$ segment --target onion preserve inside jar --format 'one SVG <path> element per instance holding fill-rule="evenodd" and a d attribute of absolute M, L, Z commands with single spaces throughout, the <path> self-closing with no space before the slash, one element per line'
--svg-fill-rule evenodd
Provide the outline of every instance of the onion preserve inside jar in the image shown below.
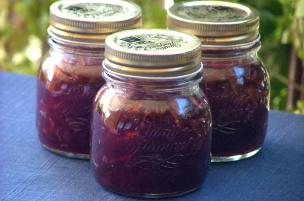
<path fill-rule="evenodd" d="M 269 104 L 269 77 L 266 69 L 258 57 L 257 53 L 261 46 L 259 31 L 259 17 L 257 11 L 249 7 L 234 3 L 219 1 L 194 1 L 177 4 L 170 8 L 168 12 L 168 28 L 190 33 L 201 38 L 202 44 L 202 61 L 204 65 L 204 80 L 199 84 L 205 92 L 211 107 L 213 122 L 212 155 L 212 162 L 218 162 L 233 161 L 238 160 L 252 156 L 260 150 L 264 141 L 267 129 Z"/>
<path fill-rule="evenodd" d="M 89 158 L 90 144 L 90 120 L 93 100 L 98 90 L 105 82 L 101 76 L 102 72 L 102 62 L 104 58 L 104 45 L 105 37 L 117 31 L 134 28 L 138 28 L 141 24 L 141 11 L 138 6 L 130 2 L 117 0 L 109 2 L 102 0 L 88 1 L 90 0 L 79 0 L 77 1 L 59 1 L 53 4 L 50 9 L 50 26 L 48 30 L 50 47 L 49 52 L 41 66 L 38 73 L 37 90 L 37 117 L 36 122 L 39 134 L 40 141 L 44 147 L 56 153 L 66 156 L 85 159 Z"/>
<path fill-rule="evenodd" d="M 124 31 L 109 36 L 106 40 L 106 45 L 103 75 L 107 83 L 99 91 L 95 99 L 92 121 L 92 131 L 91 164 L 98 182 L 107 189 L 125 195 L 139 197 L 156 198 L 176 196 L 196 190 L 200 187 L 206 175 L 210 160 L 211 134 L 211 115 L 209 105 L 203 92 L 199 87 L 199 83 L 202 78 L 202 72 L 200 42 L 198 38 L 177 32 L 165 30 L 151 29 Z"/>

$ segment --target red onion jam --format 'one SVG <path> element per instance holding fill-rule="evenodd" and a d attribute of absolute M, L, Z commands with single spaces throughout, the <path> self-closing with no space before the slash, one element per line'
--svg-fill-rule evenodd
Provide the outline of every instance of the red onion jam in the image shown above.
<path fill-rule="evenodd" d="M 104 70 L 103 75 L 107 84 L 99 91 L 95 99 L 91 126 L 92 130 L 91 163 L 95 175 L 98 182 L 107 189 L 121 194 L 135 197 L 158 198 L 177 196 L 196 190 L 201 186 L 205 178 L 210 162 L 211 136 L 211 112 L 205 96 L 199 85 L 202 75 L 200 39 L 190 35 L 168 30 L 150 29 L 121 31 L 106 38 L 105 60 L 103 64 Z"/>
<path fill-rule="evenodd" d="M 261 63 L 257 60 L 243 58 L 239 60 L 233 59 L 228 59 L 224 61 L 208 60 L 204 60 L 204 79 L 200 85 L 204 89 L 212 110 L 213 124 L 213 130 L 212 153 L 213 157 L 219 157 L 243 155 L 260 149 L 264 141 L 267 129 L 269 96 L 269 80 L 267 72 Z"/>
<path fill-rule="evenodd" d="M 109 87 L 102 90 L 96 98 L 93 116 L 92 128 L 93 132 L 91 157 L 93 169 L 98 181 L 110 190 L 130 195 L 156 194 L 161 195 L 171 194 L 191 191 L 198 188 L 201 184 L 206 175 L 210 160 L 211 122 L 211 118 L 208 104 L 204 96 L 198 94 L 184 95 L 179 92 L 175 94 L 165 92 L 162 94 L 154 94 L 152 90 L 148 91 L 149 95 L 142 93 L 136 94 L 135 90 L 129 90 L 124 94 L 119 94 Z"/>
<path fill-rule="evenodd" d="M 89 151 L 90 127 L 90 121 L 93 99 L 100 87 L 104 84 L 104 80 L 101 78 L 102 60 L 99 55 L 95 57 L 90 55 L 90 57 L 81 55 L 85 51 L 97 52 L 101 54 L 104 50 L 100 49 L 83 49 L 74 47 L 78 54 L 72 53 L 63 53 L 53 52 L 45 61 L 39 71 L 37 85 L 37 126 L 39 133 L 39 137 L 43 145 L 51 150 L 65 155 L 83 158 L 88 158 Z"/>
<path fill-rule="evenodd" d="M 168 9 L 168 28 L 181 31 L 195 35 L 201 39 L 202 45 L 202 60 L 204 67 L 203 75 L 204 79 L 200 85 L 209 100 L 212 113 L 213 123 L 212 158 L 212 162 L 222 162 L 235 161 L 253 156 L 261 149 L 266 133 L 268 120 L 269 100 L 269 79 L 267 71 L 260 61 L 257 54 L 261 45 L 260 41 L 259 26 L 259 16 L 258 11 L 253 8 L 243 5 L 235 3 L 223 1 L 189 1 L 178 3 Z"/>
<path fill-rule="evenodd" d="M 105 83 L 101 76 L 102 72 L 102 61 L 104 58 L 104 48 L 105 38 L 111 34 L 122 30 L 131 29 L 135 29 L 141 27 L 141 10 L 139 6 L 133 2 L 121 0 L 110 1 L 102 0 L 95 0 L 92 4 L 92 0 L 70 1 L 62 1 L 55 1 L 50 7 L 50 25 L 48 28 L 49 41 L 50 47 L 49 54 L 45 59 L 39 71 L 37 86 L 37 126 L 40 140 L 44 147 L 54 152 L 65 156 L 85 159 L 89 159 L 90 143 L 90 121 L 93 99 L 99 88 Z"/>

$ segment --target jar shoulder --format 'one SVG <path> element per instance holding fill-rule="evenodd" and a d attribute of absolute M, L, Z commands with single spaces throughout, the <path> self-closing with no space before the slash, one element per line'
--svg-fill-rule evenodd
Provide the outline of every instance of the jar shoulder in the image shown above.
<path fill-rule="evenodd" d="M 93 83 L 91 84 L 98 83 L 99 86 L 105 83 L 102 77 L 102 65 L 101 61 L 94 63 L 94 65 L 88 65 L 80 60 L 75 63 L 71 62 L 67 62 L 65 58 L 61 57 L 57 57 L 53 55 L 47 55 L 42 62 L 38 70 L 38 80 L 45 82 L 51 82 L 55 83 L 56 81 L 60 82 L 71 83 Z"/>
<path fill-rule="evenodd" d="M 111 118 L 116 118 L 117 114 L 121 115 L 125 114 L 131 118 L 135 118 L 131 115 L 139 116 L 140 118 L 144 118 L 150 116 L 156 117 L 160 120 L 171 118 L 174 122 L 178 122 L 182 119 L 203 118 L 208 118 L 210 115 L 210 108 L 206 98 L 200 89 L 197 93 L 189 95 L 183 95 L 183 94 L 168 96 L 169 95 L 163 96 L 158 95 L 154 97 L 150 95 L 148 97 L 132 95 L 130 91 L 125 94 L 117 94 L 112 90 L 104 86 L 97 94 L 94 102 L 95 110 L 103 117 Z"/>
<path fill-rule="evenodd" d="M 237 63 L 231 62 L 220 65 L 216 63 L 207 64 L 204 69 L 204 78 L 202 82 L 201 81 L 201 86 L 205 91 L 212 108 L 222 108 L 228 105 L 234 108 L 248 107 L 249 105 L 260 104 L 265 106 L 263 107 L 269 107 L 270 83 L 268 73 L 262 62 L 257 59 L 253 62 L 243 63 Z"/>
<path fill-rule="evenodd" d="M 101 78 L 102 70 L 103 53 L 98 57 L 88 54 L 84 55 L 73 53 L 69 53 L 51 50 L 44 56 L 44 57 L 41 65 L 38 72 L 41 72 L 45 74 L 49 72 L 58 71 L 68 74 L 75 77 L 91 78 L 95 77 L 96 78 Z"/>
<path fill-rule="evenodd" d="M 212 61 L 204 62 L 204 67 L 203 74 L 205 83 L 217 81 L 228 81 L 231 83 L 235 83 L 239 86 L 245 85 L 250 82 L 255 82 L 269 85 L 269 75 L 267 70 L 263 63 L 259 58 L 253 58 L 255 59 L 244 60 L 239 61 L 235 60 L 227 61 Z"/>

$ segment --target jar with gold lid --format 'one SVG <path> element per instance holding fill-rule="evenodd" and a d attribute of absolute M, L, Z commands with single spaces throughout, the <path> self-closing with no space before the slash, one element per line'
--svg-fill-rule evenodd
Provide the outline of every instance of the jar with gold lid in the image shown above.
<path fill-rule="evenodd" d="M 141 26 L 141 9 L 135 4 L 127 1 L 119 0 L 106 1 L 104 0 L 77 0 L 75 1 L 59 1 L 51 5 L 50 10 L 50 25 L 48 29 L 50 49 L 39 70 L 37 85 L 37 115 L 36 122 L 40 140 L 44 147 L 59 154 L 71 157 L 89 159 L 89 121 L 91 114 L 91 108 L 94 96 L 99 88 L 105 83 L 101 77 L 102 71 L 102 62 L 104 55 L 104 42 L 106 37 L 111 34 L 120 30 L 137 28 Z"/>
<path fill-rule="evenodd" d="M 173 31 L 154 29 L 139 29 L 119 32 L 110 36 L 106 40 L 105 59 L 103 65 L 106 84 L 98 93 L 95 99 L 92 122 L 91 164 L 97 180 L 107 189 L 128 196 L 156 198 L 176 196 L 196 190 L 200 187 L 205 177 L 210 161 L 211 131 L 211 115 L 209 105 L 203 92 L 199 87 L 199 83 L 202 78 L 201 52 L 199 39 L 190 35 Z"/>
<path fill-rule="evenodd" d="M 259 15 L 255 9 L 239 4 L 220 1 L 191 1 L 176 4 L 168 10 L 168 28 L 185 32 L 198 36 L 202 42 L 202 59 L 204 66 L 204 78 L 201 84 L 201 88 L 205 91 L 211 107 L 213 122 L 212 161 L 217 162 L 233 161 L 238 160 L 252 156 L 258 152 L 261 148 L 266 134 L 268 118 L 269 102 L 269 79 L 267 71 L 257 54 L 261 46 L 259 30 Z"/>

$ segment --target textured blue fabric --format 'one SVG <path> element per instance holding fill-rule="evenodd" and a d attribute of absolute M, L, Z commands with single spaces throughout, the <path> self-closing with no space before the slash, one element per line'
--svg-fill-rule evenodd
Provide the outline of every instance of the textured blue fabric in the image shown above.
<path fill-rule="evenodd" d="M 90 171 L 90 166 L 88 161 L 69 159 L 55 155 L 43 149 L 39 143 L 35 126 L 35 77 L 0 72 L 0 201 L 90 201 L 105 200 L 109 201 L 134 200 L 107 192 L 96 182 Z M 304 117 L 291 114 L 271 111 L 268 133 L 263 150 L 253 158 L 233 163 L 219 164 L 212 164 L 207 178 L 202 188 L 198 191 L 172 200 L 209 201 L 304 201 Z"/>

